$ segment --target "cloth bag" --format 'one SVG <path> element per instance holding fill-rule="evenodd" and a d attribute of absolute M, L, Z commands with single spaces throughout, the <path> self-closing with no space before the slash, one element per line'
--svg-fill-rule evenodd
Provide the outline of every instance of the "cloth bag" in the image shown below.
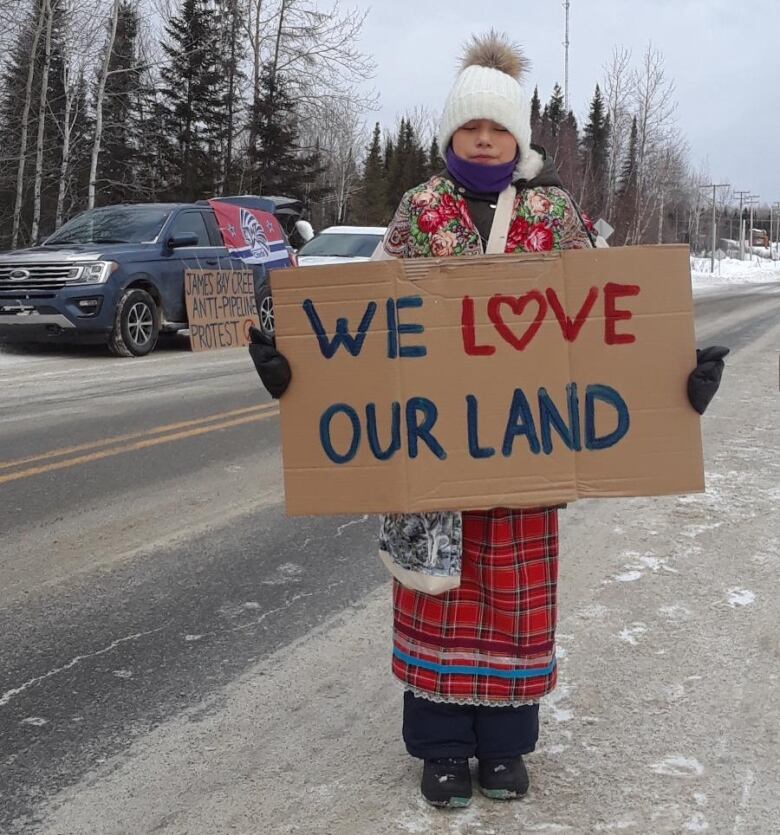
<path fill-rule="evenodd" d="M 436 596 L 460 586 L 462 559 L 462 518 L 460 512 L 444 511 L 415 514 L 387 514 L 382 517 L 379 538 L 380 558 L 392 575 L 405 587 Z M 505 252 L 511 222 L 513 218 L 516 188 L 511 185 L 499 194 L 485 254 L 501 254 Z M 381 243 L 373 255 L 373 260 L 389 259 Z"/>

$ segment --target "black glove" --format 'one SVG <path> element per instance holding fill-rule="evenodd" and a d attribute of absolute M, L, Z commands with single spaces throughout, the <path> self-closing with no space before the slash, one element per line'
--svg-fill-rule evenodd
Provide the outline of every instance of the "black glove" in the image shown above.
<path fill-rule="evenodd" d="M 731 349 L 720 346 L 712 346 L 701 350 L 697 349 L 697 367 L 690 374 L 688 380 L 688 397 L 692 407 L 702 416 L 719 387 L 724 368 L 724 359 Z"/>
<path fill-rule="evenodd" d="M 280 398 L 287 389 L 291 380 L 291 370 L 287 359 L 276 350 L 274 338 L 266 336 L 253 325 L 249 331 L 251 342 L 248 346 L 248 350 L 263 384 L 273 398 Z"/>

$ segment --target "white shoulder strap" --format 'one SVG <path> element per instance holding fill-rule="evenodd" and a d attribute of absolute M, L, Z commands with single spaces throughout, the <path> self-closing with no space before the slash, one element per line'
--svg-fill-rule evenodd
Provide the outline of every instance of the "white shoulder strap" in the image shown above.
<path fill-rule="evenodd" d="M 504 254 L 506 247 L 510 225 L 512 220 L 516 193 L 516 188 L 511 184 L 499 195 L 489 238 L 486 249 L 486 254 Z"/>

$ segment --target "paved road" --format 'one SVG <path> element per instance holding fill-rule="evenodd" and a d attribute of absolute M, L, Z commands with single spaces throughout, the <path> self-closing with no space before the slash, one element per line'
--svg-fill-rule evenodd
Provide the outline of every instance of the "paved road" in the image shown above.
<path fill-rule="evenodd" d="M 734 347 L 726 388 L 705 421 L 709 493 L 700 497 L 577 503 L 565 513 L 562 553 L 561 686 L 544 707 L 545 733 L 531 762 L 535 788 L 527 801 L 507 808 L 479 802 L 460 818 L 433 817 L 417 800 L 417 766 L 406 758 L 398 739 L 398 694 L 388 674 L 387 583 L 375 560 L 373 519 L 283 519 L 277 409 L 260 387 L 243 351 L 193 356 L 176 343 L 140 362 L 117 360 L 92 350 L 0 355 L 0 832 L 131 833 L 305 832 L 310 833 L 594 831 L 763 833 L 776 831 L 780 778 L 776 761 L 778 645 L 775 613 L 780 557 L 776 512 L 780 479 L 777 374 L 780 333 L 780 287 L 756 286 L 697 300 L 698 343 L 720 342 Z"/>

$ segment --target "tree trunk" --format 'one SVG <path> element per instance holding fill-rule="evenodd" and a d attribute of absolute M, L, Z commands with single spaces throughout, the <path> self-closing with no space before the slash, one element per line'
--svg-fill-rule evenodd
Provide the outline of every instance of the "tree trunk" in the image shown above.
<path fill-rule="evenodd" d="M 236 65 L 236 43 L 238 35 L 237 26 L 238 9 L 235 0 L 231 0 L 229 7 L 231 19 L 230 24 L 230 60 L 228 86 L 227 123 L 226 151 L 222 187 L 222 194 L 229 194 L 232 183 L 232 165 L 234 121 L 234 100 Z"/>
<path fill-rule="evenodd" d="M 25 98 L 22 115 L 19 160 L 17 173 L 16 196 L 13 220 L 12 243 L 12 250 L 17 248 L 23 202 L 24 180 L 24 171 L 26 162 L 29 114 L 31 108 L 32 90 L 38 46 L 45 21 L 45 9 L 41 7 L 33 41 L 26 85 Z"/>
<path fill-rule="evenodd" d="M 43 149 L 45 134 L 46 112 L 48 89 L 48 79 L 51 60 L 51 42 L 53 19 L 53 11 L 50 0 L 45 0 L 43 7 L 47 17 L 44 47 L 44 62 L 42 71 L 36 148 L 36 161 L 34 185 L 34 207 L 31 231 L 31 244 L 37 244 L 40 223 L 41 207 L 41 197 L 43 173 Z"/>
<path fill-rule="evenodd" d="M 103 116 L 103 103 L 108 72 L 116 33 L 119 9 L 119 0 L 114 0 L 112 7 L 111 18 L 109 22 L 109 32 L 102 64 L 96 99 L 96 112 L 95 131 L 91 157 L 88 193 L 88 208 L 92 209 L 95 205 L 97 170 L 102 140 Z"/>
<path fill-rule="evenodd" d="M 250 114 L 248 153 L 249 166 L 247 187 L 250 192 L 254 192 L 254 174 L 253 169 L 254 165 L 257 139 L 257 121 L 259 110 L 261 63 L 261 20 L 262 0 L 256 0 L 255 9 L 256 16 L 249 32 L 250 43 L 253 52 L 252 87 L 252 100 Z M 242 170 L 242 187 L 244 172 Z M 244 192 L 241 187 L 238 192 Z"/>
<path fill-rule="evenodd" d="M 58 189 L 58 196 L 55 220 L 55 229 L 59 229 L 63 222 L 64 205 L 70 161 L 70 148 L 71 126 L 70 120 L 74 91 L 71 83 L 69 70 L 66 65 L 63 72 L 63 84 L 65 92 L 61 168 Z"/>

